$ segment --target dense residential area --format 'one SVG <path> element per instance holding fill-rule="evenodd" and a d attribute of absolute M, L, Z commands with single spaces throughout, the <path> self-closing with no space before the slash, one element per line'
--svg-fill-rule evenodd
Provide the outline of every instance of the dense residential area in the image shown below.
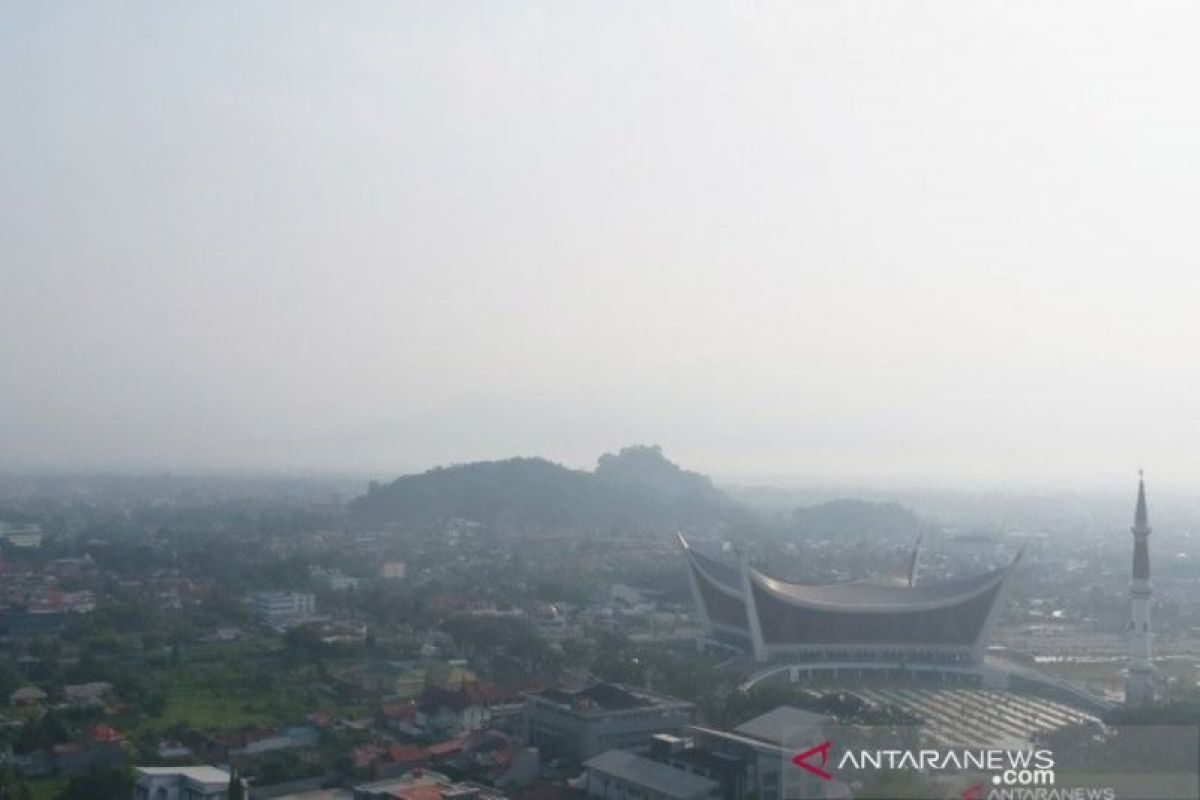
<path fill-rule="evenodd" d="M 659 519 L 663 508 L 685 507 L 698 486 L 704 505 L 724 509 L 715 524 L 688 529 L 716 558 L 735 541 L 776 574 L 822 583 L 906 570 L 914 539 L 926 538 L 919 565 L 923 573 L 952 575 L 1002 561 L 1007 531 L 978 529 L 966 536 L 889 503 L 835 502 L 782 511 L 739 501 L 670 463 L 655 448 L 631 448 L 601 460 L 606 491 L 641 497 L 645 518 L 616 526 L 607 510 L 569 526 L 518 517 L 496 480 L 545 496 L 540 507 L 553 507 L 564 490 L 555 479 L 525 482 L 523 464 L 499 471 L 485 492 L 449 469 L 397 482 L 428 481 L 420 497 L 459 491 L 461 506 L 489 498 L 478 519 L 420 515 L 406 498 L 407 520 L 389 523 L 361 514 L 330 485 L 212 485 L 184 478 L 161 478 L 114 486 L 98 481 L 5 484 L 0 594 L 0 724 L 4 780 L 34 798 L 155 798 L 159 788 L 192 786 L 200 797 L 350 798 L 355 797 L 613 797 L 654 787 L 661 797 L 777 797 L 784 733 L 839 720 L 889 724 L 937 722 L 918 695 L 845 691 L 813 681 L 745 689 L 739 685 L 754 668 L 747 653 L 703 637 L 674 530 Z M 1033 664 L 1038 632 L 1053 626 L 1095 657 L 1119 640 L 1085 585 L 1068 595 L 1046 570 L 1089 557 L 1068 542 L 1025 533 L 1019 537 L 1037 548 L 1020 577 L 1023 589 L 1005 606 L 999 639 L 1009 656 Z M 1093 657 L 1056 664 L 1067 677 L 1090 680 L 1099 698 L 1120 673 L 1100 675 Z M 1186 619 L 1199 610 L 1181 604 L 1166 626 L 1165 647 L 1186 651 Z M 1194 676 L 1180 672 L 1166 688 L 1184 699 L 1194 694 Z M 1064 708 L 1064 723 L 1085 726 L 1096 719 Z M 1180 592 L 1190 579 L 1180 570 L 1164 593 Z"/>
<path fill-rule="evenodd" d="M 1199 3 L 450 0 L 69 0 L 0 2 L 0 800 L 1200 800 L 1200 312 Z"/>

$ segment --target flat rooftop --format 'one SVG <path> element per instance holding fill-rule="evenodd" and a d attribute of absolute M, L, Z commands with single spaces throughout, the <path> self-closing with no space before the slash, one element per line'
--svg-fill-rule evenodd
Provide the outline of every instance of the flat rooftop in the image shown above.
<path fill-rule="evenodd" d="M 575 711 L 589 712 L 623 711 L 632 709 L 691 705 L 684 701 L 665 695 L 612 683 L 598 683 L 580 689 L 572 690 L 554 688 L 533 693 L 529 695 L 555 704 L 568 707 Z"/>
<path fill-rule="evenodd" d="M 178 776 L 185 777 L 198 783 L 211 784 L 221 783 L 228 784 L 231 774 L 214 766 L 149 767 L 137 767 L 136 771 L 140 774 L 153 777 L 170 776 Z"/>
<path fill-rule="evenodd" d="M 665 796 L 682 800 L 712 795 L 720 785 L 705 777 L 663 764 L 628 751 L 609 750 L 584 763 L 586 769 L 648 788 Z"/>

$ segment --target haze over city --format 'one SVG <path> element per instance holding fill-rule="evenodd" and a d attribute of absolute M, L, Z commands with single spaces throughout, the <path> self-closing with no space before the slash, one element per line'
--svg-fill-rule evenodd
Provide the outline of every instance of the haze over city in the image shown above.
<path fill-rule="evenodd" d="M 1200 207 L 1200 4 L 1115 2 L 580 0 L 126 1 L 0 3 L 0 800 L 978 800 L 1200 797 L 1200 414 L 1200 267 L 1193 230 Z"/>
<path fill-rule="evenodd" d="M 840 3 L 356 4 L 354 14 L 332 15 L 323 3 L 284 4 L 12 3 L 0 7 L 0 243 L 0 467 L 10 471 L 335 471 L 390 475 L 441 464 L 526 454 L 589 468 L 599 454 L 629 442 L 659 442 L 674 459 L 730 481 L 1122 488 L 1143 465 L 1161 490 L 1196 483 L 1198 276 L 1192 231 L 1200 183 L 1194 5 L 909 3 L 864 7 Z"/>

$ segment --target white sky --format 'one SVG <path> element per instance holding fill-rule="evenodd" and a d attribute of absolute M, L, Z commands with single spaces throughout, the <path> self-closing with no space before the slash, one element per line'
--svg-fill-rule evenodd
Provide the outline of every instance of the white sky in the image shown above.
<path fill-rule="evenodd" d="M 395 472 L 446 462 L 536 453 L 579 466 L 624 443 L 659 442 L 676 461 L 725 476 L 973 485 L 1129 485 L 1139 465 L 1162 487 L 1200 481 L 1200 276 L 1196 237 L 1200 195 L 1200 5 L 1134 2 L 654 3 L 309 3 L 283 2 L 0 3 L 0 467 L 12 469 L 315 469 Z"/>

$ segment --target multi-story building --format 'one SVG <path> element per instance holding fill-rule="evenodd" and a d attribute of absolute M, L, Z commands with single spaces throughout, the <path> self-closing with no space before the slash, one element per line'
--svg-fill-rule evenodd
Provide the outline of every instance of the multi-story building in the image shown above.
<path fill-rule="evenodd" d="M 43 533 L 40 527 L 36 525 L 16 526 L 0 521 L 0 540 L 6 541 L 11 547 L 26 549 L 33 549 L 41 547 L 43 540 Z"/>
<path fill-rule="evenodd" d="M 587 797 L 596 800 L 628 800 L 633 797 L 645 800 L 707 800 L 720 797 L 720 785 L 712 779 L 667 765 L 629 751 L 609 750 L 585 762 Z"/>
<path fill-rule="evenodd" d="M 525 706 L 527 743 L 538 748 L 544 761 L 559 758 L 583 762 L 611 749 L 627 749 L 647 746 L 655 734 L 679 732 L 694 720 L 695 706 L 691 703 L 643 689 L 608 683 L 598 683 L 579 690 L 550 689 L 527 695 Z"/>
<path fill-rule="evenodd" d="M 725 800 L 777 800 L 785 796 L 823 796 L 819 780 L 797 769 L 785 774 L 783 770 L 797 743 L 797 737 L 805 741 L 820 741 L 822 728 L 832 720 L 823 716 L 787 706 L 782 706 L 727 731 L 692 724 L 682 736 L 660 734 L 653 737 L 650 746 L 639 753 L 616 750 L 608 751 L 585 762 L 588 796 L 605 800 L 638 797 L 659 800 L 699 800 L 704 797 Z"/>
<path fill-rule="evenodd" d="M 180 767 L 141 767 L 136 769 L 133 800 L 227 800 L 229 792 L 230 773 L 212 766 L 184 766 Z"/>
<path fill-rule="evenodd" d="M 312 593 L 260 592 L 250 596 L 250 604 L 256 615 L 267 625 L 277 628 L 287 628 L 312 617 L 315 612 L 315 597 Z"/>
<path fill-rule="evenodd" d="M 381 566 L 381 576 L 385 579 L 401 580 L 405 578 L 407 570 L 406 566 L 406 562 L 398 561 L 384 562 Z"/>

